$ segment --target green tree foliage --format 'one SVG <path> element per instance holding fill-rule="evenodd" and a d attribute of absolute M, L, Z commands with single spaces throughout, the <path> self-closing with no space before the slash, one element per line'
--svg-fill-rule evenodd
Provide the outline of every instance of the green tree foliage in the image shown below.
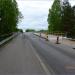
<path fill-rule="evenodd" d="M 66 33 L 67 35 L 67 37 L 72 37 L 73 38 L 75 34 L 75 7 L 72 8 L 70 4 L 68 3 L 70 2 L 66 2 L 66 4 L 65 2 L 63 6 L 62 19 L 62 31 Z"/>
<path fill-rule="evenodd" d="M 69 3 L 68 1 L 66 4 L 65 2 L 63 6 L 62 17 L 62 30 L 66 33 L 70 32 L 72 26 L 71 22 L 72 23 L 71 21 L 73 20 L 71 20 L 72 16 L 72 9 L 70 4 Z"/>
<path fill-rule="evenodd" d="M 73 6 L 72 9 L 72 27 L 70 28 L 72 28 L 70 32 L 70 36 L 73 38 L 75 38 L 75 6 Z"/>
<path fill-rule="evenodd" d="M 38 32 L 47 33 L 49 31 L 47 30 L 41 29 L 43 30 L 36 31 Z"/>
<path fill-rule="evenodd" d="M 27 29 L 26 32 L 35 32 L 35 30 L 33 29 Z"/>
<path fill-rule="evenodd" d="M 0 34 L 8 34 L 16 31 L 17 24 L 19 19 L 19 13 L 17 5 L 16 0 L 0 0 L 0 19 L 1 17 L 0 24 Z"/>
<path fill-rule="evenodd" d="M 61 23 L 61 11 L 60 0 L 54 0 L 54 2 L 51 9 L 49 9 L 48 20 L 49 27 L 48 25 L 49 32 L 57 32 L 61 30 L 61 25 L 60 27 Z"/>
<path fill-rule="evenodd" d="M 54 2 L 51 9 L 49 9 L 48 20 L 48 25 L 49 23 L 48 30 L 50 32 L 55 32 L 53 33 L 61 32 L 67 34 L 67 37 L 75 38 L 75 6 L 71 7 L 70 3 L 69 2 L 63 3 L 63 7 L 62 5 L 61 7 L 60 0 L 54 0 Z"/>

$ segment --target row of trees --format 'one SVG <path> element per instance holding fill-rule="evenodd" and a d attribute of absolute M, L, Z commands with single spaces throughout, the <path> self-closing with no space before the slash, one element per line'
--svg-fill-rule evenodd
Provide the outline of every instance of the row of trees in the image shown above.
<path fill-rule="evenodd" d="M 26 32 L 35 32 L 35 29 L 26 29 Z"/>
<path fill-rule="evenodd" d="M 75 38 L 75 6 L 71 7 L 70 3 L 69 2 L 63 3 L 63 5 L 60 4 L 60 0 L 54 0 L 54 2 L 51 9 L 49 9 L 48 20 L 48 25 L 49 23 L 48 30 L 50 33 L 52 33 L 50 32 L 56 33 L 60 32 L 59 33 L 61 32 L 67 35 L 67 37 L 70 37 Z"/>
<path fill-rule="evenodd" d="M 12 33 L 18 30 L 17 28 L 17 24 L 19 20 L 20 16 L 20 12 L 19 12 L 16 0 L 0 0 L 0 35 L 2 35 Z"/>

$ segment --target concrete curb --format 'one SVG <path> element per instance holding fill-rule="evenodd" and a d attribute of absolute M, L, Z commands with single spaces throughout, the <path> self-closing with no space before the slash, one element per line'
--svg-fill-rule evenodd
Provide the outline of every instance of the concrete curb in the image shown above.
<path fill-rule="evenodd" d="M 17 33 L 16 33 L 11 36 L 7 38 L 0 42 L 0 46 L 1 46 L 13 38 L 19 34 Z"/>

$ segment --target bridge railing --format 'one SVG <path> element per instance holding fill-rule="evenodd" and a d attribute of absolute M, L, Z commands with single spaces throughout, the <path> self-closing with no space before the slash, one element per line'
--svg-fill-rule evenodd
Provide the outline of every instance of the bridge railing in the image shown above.
<path fill-rule="evenodd" d="M 10 34 L 6 34 L 0 35 L 0 41 L 1 41 L 12 35 L 14 33 L 8 33 Z"/>

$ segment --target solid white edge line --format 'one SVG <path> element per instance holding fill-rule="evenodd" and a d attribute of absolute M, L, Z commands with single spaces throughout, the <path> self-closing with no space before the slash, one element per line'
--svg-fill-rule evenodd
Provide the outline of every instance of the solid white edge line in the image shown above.
<path fill-rule="evenodd" d="M 42 66 L 44 71 L 45 71 L 46 75 L 51 75 L 50 71 L 48 69 L 41 59 L 39 55 L 33 48 L 32 46 L 32 49 L 35 55 L 39 61 L 41 65 Z"/>

